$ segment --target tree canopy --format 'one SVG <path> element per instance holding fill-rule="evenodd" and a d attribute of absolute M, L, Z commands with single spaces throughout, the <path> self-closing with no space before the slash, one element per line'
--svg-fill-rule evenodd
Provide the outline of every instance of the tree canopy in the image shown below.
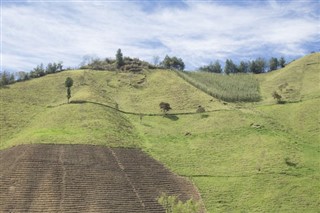
<path fill-rule="evenodd" d="M 73 85 L 73 79 L 71 77 L 67 77 L 65 83 L 66 88 L 67 86 L 67 96 L 68 102 L 69 104 L 69 100 L 71 97 L 71 88 Z"/>
<path fill-rule="evenodd" d="M 161 110 L 165 113 L 172 109 L 170 106 L 170 104 L 165 102 L 161 102 L 159 105 Z"/>
<path fill-rule="evenodd" d="M 120 69 L 124 64 L 123 55 L 120 48 L 119 50 L 118 48 L 116 55 L 116 63 L 117 69 Z"/>
<path fill-rule="evenodd" d="M 177 56 L 171 57 L 170 58 L 167 54 L 164 59 L 161 63 L 160 65 L 166 69 L 182 70 L 180 71 L 184 70 L 185 66 L 185 65 L 182 59 L 180 58 L 175 57 Z"/>
<path fill-rule="evenodd" d="M 208 72 L 217 73 L 222 73 L 222 68 L 220 63 L 217 59 L 214 63 L 210 63 L 208 66 L 204 66 L 200 67 L 200 71 Z"/>

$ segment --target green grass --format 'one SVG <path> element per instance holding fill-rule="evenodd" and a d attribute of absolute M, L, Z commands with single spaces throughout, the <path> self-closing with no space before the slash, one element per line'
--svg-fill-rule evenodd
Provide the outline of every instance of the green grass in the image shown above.
<path fill-rule="evenodd" d="M 139 139 L 130 122 L 118 112 L 105 107 L 93 105 L 93 104 L 67 104 L 52 108 L 51 108 L 37 115 L 28 126 L 28 127 L 21 131 L 12 139 L 3 144 L 4 147 L 20 144 L 42 143 L 67 144 L 91 144 L 104 145 L 114 147 L 138 147 Z"/>
<path fill-rule="evenodd" d="M 119 112 L 110 108 L 99 105 L 87 103 L 79 104 L 66 104 L 66 89 L 64 86 L 65 77 L 69 76 L 73 78 L 75 83 L 72 89 L 72 101 L 87 100 L 95 102 L 103 101 L 108 102 L 109 100 L 95 93 L 95 89 L 88 85 L 94 85 L 88 71 L 70 71 L 61 73 L 50 75 L 37 79 L 12 85 L 8 88 L 1 90 L 1 139 L 0 148 L 6 148 L 14 145 L 30 143 L 41 143 L 94 144 L 122 147 L 137 147 L 140 141 L 136 132 L 128 119 Z"/>
<path fill-rule="evenodd" d="M 208 212 L 318 212 L 320 205 L 319 195 L 320 187 L 319 107 L 320 99 L 318 54 L 312 54 L 293 62 L 283 69 L 271 73 L 249 76 L 242 76 L 260 84 L 261 101 L 257 103 L 223 103 L 188 83 L 174 72 L 161 70 L 149 71 L 140 74 L 120 73 L 101 71 L 68 71 L 25 82 L 17 83 L 1 90 L 0 111 L 1 127 L 0 137 L 1 141 L 0 149 L 20 144 L 31 143 L 64 143 L 97 144 L 116 147 L 139 147 L 173 171 L 192 180 L 200 191 Z M 272 91 L 287 82 L 288 86 L 281 91 L 288 103 L 279 105 L 271 96 Z M 66 89 L 63 84 L 67 76 L 73 77 L 74 81 L 71 100 L 75 104 L 66 104 Z M 171 117 L 153 115 L 161 113 L 159 106 L 160 101 L 169 102 L 172 108 Z M 200 104 L 208 111 L 203 114 L 194 113 Z M 137 114 L 123 113 L 114 109 L 117 105 L 123 111 Z M 139 114 L 145 114 L 141 120 Z M 178 114 L 188 112 L 194 114 Z"/>
<path fill-rule="evenodd" d="M 253 75 L 249 74 L 240 74 L 226 75 L 213 73 L 203 72 L 177 72 L 182 78 L 196 87 L 210 95 L 219 99 L 229 102 L 254 102 L 260 100 L 259 86 L 259 82 L 255 79 Z"/>
<path fill-rule="evenodd" d="M 260 83 L 261 93 L 263 100 L 262 104 L 266 104 L 275 103 L 271 95 L 273 91 L 277 91 L 281 95 L 283 96 L 285 101 L 290 102 L 294 102 L 316 98 L 320 98 L 319 89 L 320 76 L 319 72 L 320 58 L 320 53 L 314 53 L 291 63 L 284 68 L 280 71 L 274 71 L 269 73 L 261 74 L 256 76 Z"/>

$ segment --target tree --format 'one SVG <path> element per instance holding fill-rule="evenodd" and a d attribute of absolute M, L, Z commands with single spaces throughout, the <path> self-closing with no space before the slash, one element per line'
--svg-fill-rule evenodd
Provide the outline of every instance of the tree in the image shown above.
<path fill-rule="evenodd" d="M 17 74 L 17 81 L 22 81 L 27 80 L 28 76 L 27 75 L 29 74 L 23 71 L 19 71 Z"/>
<path fill-rule="evenodd" d="M 3 71 L 5 72 L 0 73 L 1 80 L 0 82 L 0 86 L 4 86 L 9 84 L 10 80 L 10 75 L 7 71 Z"/>
<path fill-rule="evenodd" d="M 161 102 L 159 105 L 161 110 L 162 110 L 165 115 L 169 110 L 173 109 L 170 107 L 170 104 L 165 102 Z"/>
<path fill-rule="evenodd" d="M 124 64 L 123 55 L 120 48 L 119 50 L 118 48 L 116 55 L 116 65 L 117 69 L 120 69 Z"/>
<path fill-rule="evenodd" d="M 11 84 L 15 83 L 15 77 L 13 73 L 11 73 L 9 80 L 9 84 Z"/>
<path fill-rule="evenodd" d="M 273 57 L 269 60 L 269 70 L 272 71 L 277 69 L 279 65 L 278 59 Z"/>
<path fill-rule="evenodd" d="M 39 65 L 30 72 L 30 77 L 35 78 L 40 77 L 45 75 L 45 70 L 43 65 L 42 63 Z"/>
<path fill-rule="evenodd" d="M 57 72 L 58 68 L 58 65 L 55 63 L 49 63 L 46 68 L 46 74 L 49 74 Z"/>
<path fill-rule="evenodd" d="M 249 63 L 244 61 L 241 61 L 237 69 L 238 72 L 241 73 L 248 73 L 249 71 Z"/>
<path fill-rule="evenodd" d="M 170 69 L 171 65 L 171 59 L 167 54 L 161 63 L 160 62 L 161 66 L 162 66 L 167 69 Z"/>
<path fill-rule="evenodd" d="M 249 71 L 252 73 L 258 73 L 258 67 L 255 61 L 253 59 L 251 62 L 250 60 L 249 67 Z"/>
<path fill-rule="evenodd" d="M 255 74 L 259 74 L 264 72 L 266 67 L 266 63 L 264 59 L 262 58 L 257 58 L 257 59 L 250 62 L 249 64 L 249 68 L 250 72 L 251 72 Z"/>
<path fill-rule="evenodd" d="M 174 57 L 174 67 L 175 69 L 183 71 L 185 67 L 185 65 L 182 59 L 180 58 Z"/>
<path fill-rule="evenodd" d="M 57 67 L 57 71 L 62 71 L 63 67 L 63 63 L 61 60 L 59 63 L 58 61 Z"/>
<path fill-rule="evenodd" d="M 205 108 L 200 105 L 199 105 L 196 111 L 196 113 L 204 113 L 205 112 Z"/>
<path fill-rule="evenodd" d="M 222 69 L 219 61 L 217 59 L 214 63 L 210 63 L 208 66 L 204 66 L 199 68 L 200 71 L 208 72 L 217 73 L 222 73 Z"/>
<path fill-rule="evenodd" d="M 71 97 L 71 88 L 73 85 L 73 79 L 71 77 L 67 77 L 65 83 L 66 88 L 67 86 L 67 96 L 68 102 L 69 104 L 69 100 Z"/>
<path fill-rule="evenodd" d="M 212 68 L 214 69 L 212 71 L 215 73 L 222 73 L 222 68 L 220 63 L 217 59 L 215 62 L 216 63 L 214 63 Z"/>
<path fill-rule="evenodd" d="M 266 68 L 266 62 L 262 57 L 261 59 L 260 57 L 256 59 L 256 64 L 258 69 L 258 73 L 256 74 L 263 73 L 264 73 Z"/>
<path fill-rule="evenodd" d="M 167 54 L 164 59 L 160 64 L 166 69 L 167 69 L 184 70 L 185 66 L 185 65 L 182 59 L 180 58 L 178 58 L 174 56 L 175 57 L 169 57 Z"/>
<path fill-rule="evenodd" d="M 284 57 L 281 57 L 279 60 L 279 66 L 282 68 L 286 67 L 285 66 L 286 61 L 285 61 Z"/>
<path fill-rule="evenodd" d="M 229 60 L 228 58 L 225 63 L 224 72 L 228 75 L 231 73 L 235 73 L 237 72 L 237 68 L 236 66 L 231 59 Z"/>

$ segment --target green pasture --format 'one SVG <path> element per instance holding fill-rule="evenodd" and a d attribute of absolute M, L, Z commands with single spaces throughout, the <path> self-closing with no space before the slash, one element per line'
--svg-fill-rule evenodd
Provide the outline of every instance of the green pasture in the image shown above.
<path fill-rule="evenodd" d="M 93 144 L 117 147 L 138 147 L 162 163 L 172 171 L 191 180 L 198 188 L 208 212 L 318 212 L 320 208 L 320 154 L 319 139 L 320 69 L 319 61 L 320 53 L 315 53 L 304 57 L 291 63 L 281 70 L 259 75 L 217 76 L 208 81 L 206 88 L 217 89 L 210 81 L 222 81 L 221 91 L 233 98 L 239 97 L 232 85 L 239 81 L 241 95 L 260 98 L 252 102 L 237 101 L 234 103 L 220 100 L 201 89 L 175 72 L 166 70 L 146 70 L 138 74 L 104 71 L 78 70 L 66 71 L 27 81 L 16 83 L 0 90 L 0 120 L 1 124 L 0 139 L 0 150 L 21 144 L 42 143 L 67 144 Z M 74 81 L 72 92 L 71 103 L 67 105 L 66 90 L 64 82 L 67 77 L 72 77 Z M 168 115 L 163 115 L 159 107 L 159 102 L 168 102 L 172 108 Z M 284 97 L 285 104 L 277 104 L 271 94 L 275 90 Z M 184 74 L 199 82 L 210 78 L 202 74 Z M 205 107 L 206 113 L 196 113 L 198 106 Z"/>

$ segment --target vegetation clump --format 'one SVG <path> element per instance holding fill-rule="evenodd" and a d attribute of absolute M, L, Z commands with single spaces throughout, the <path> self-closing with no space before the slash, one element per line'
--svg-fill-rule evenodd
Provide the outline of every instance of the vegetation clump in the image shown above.
<path fill-rule="evenodd" d="M 3 71 L 5 72 L 0 73 L 0 87 L 3 87 L 9 84 L 11 84 L 15 82 L 15 79 L 13 74 L 12 73 L 10 74 L 9 72 Z"/>
<path fill-rule="evenodd" d="M 177 56 L 171 57 L 170 57 L 167 55 L 166 55 L 163 61 L 160 63 L 161 67 L 165 68 L 166 69 L 170 69 L 183 71 L 185 67 L 185 65 L 182 59 L 180 58 L 175 57 Z"/>
<path fill-rule="evenodd" d="M 276 100 L 278 104 L 284 104 L 285 102 L 282 98 L 282 96 L 276 91 L 275 90 L 272 94 L 272 97 Z"/>
<path fill-rule="evenodd" d="M 116 68 L 119 69 L 124 65 L 123 55 L 121 51 L 121 49 L 118 49 L 117 53 L 116 54 Z"/>
<path fill-rule="evenodd" d="M 199 105 L 196 111 L 196 113 L 204 113 L 205 112 L 205 108 L 200 105 Z"/>
<path fill-rule="evenodd" d="M 71 77 L 67 77 L 65 83 L 66 88 L 67 86 L 67 96 L 68 104 L 71 97 L 71 88 L 73 85 L 73 79 Z"/>
<path fill-rule="evenodd" d="M 177 196 L 171 196 L 167 195 L 164 193 L 162 193 L 160 197 L 158 199 L 158 203 L 164 208 L 166 213 L 198 213 L 200 210 L 200 203 L 198 202 L 196 202 L 192 199 L 187 200 L 186 202 L 181 202 L 183 201 L 179 200 Z"/>
<path fill-rule="evenodd" d="M 165 102 L 161 102 L 159 105 L 161 110 L 162 110 L 165 115 L 169 110 L 173 109 L 170 107 L 170 104 Z"/>
<path fill-rule="evenodd" d="M 56 62 L 52 63 L 49 63 L 45 68 L 42 63 L 29 72 L 21 71 L 15 73 L 11 73 L 6 71 L 0 72 L 0 87 L 3 87 L 10 84 L 17 82 L 29 80 L 33 78 L 36 78 L 41 77 L 46 75 L 63 71 L 63 67 L 62 62 L 54 63 Z"/>
<path fill-rule="evenodd" d="M 88 56 L 85 56 L 82 63 L 81 64 L 80 69 L 104 70 L 113 71 L 118 71 L 131 72 L 135 73 L 140 72 L 144 69 L 153 69 L 156 67 L 145 61 L 143 61 L 137 58 L 133 58 L 125 56 L 123 56 L 123 54 L 119 48 L 118 50 L 115 59 L 108 58 L 104 59 L 96 58 Z"/>
<path fill-rule="evenodd" d="M 277 69 L 285 67 L 286 62 L 284 58 L 285 57 L 282 57 L 278 59 L 274 57 L 270 58 L 269 62 L 263 58 L 260 57 L 256 59 L 249 61 L 242 61 L 241 60 L 239 64 L 234 63 L 231 59 L 226 59 L 224 68 L 223 70 L 220 63 L 217 59 L 214 64 L 212 62 L 208 65 L 203 66 L 199 68 L 199 71 L 214 73 L 223 73 L 229 75 L 229 74 L 242 73 L 252 73 L 256 74 L 265 73 L 265 72 L 277 70 Z"/>

